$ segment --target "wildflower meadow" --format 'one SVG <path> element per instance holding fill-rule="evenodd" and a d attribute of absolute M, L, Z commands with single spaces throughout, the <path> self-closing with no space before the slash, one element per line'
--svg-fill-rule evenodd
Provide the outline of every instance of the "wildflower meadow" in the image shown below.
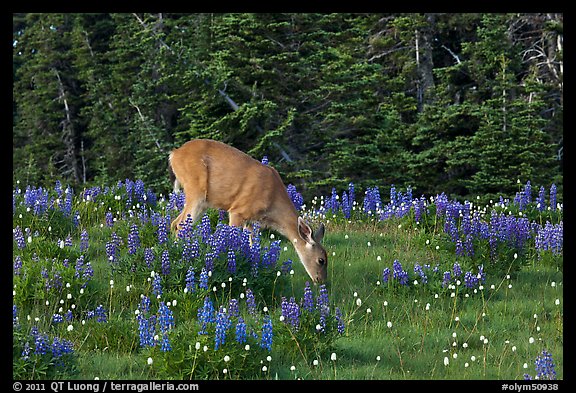
<path fill-rule="evenodd" d="M 254 226 L 253 230 L 228 226 L 227 213 L 210 209 L 198 222 L 185 221 L 177 236 L 170 231 L 170 224 L 184 206 L 183 193 L 156 194 L 140 180 L 128 180 L 79 190 L 56 181 L 49 189 L 16 182 L 13 191 L 13 379 L 21 379 L 393 379 L 563 379 L 563 203 L 554 186 L 518 182 L 516 197 L 491 200 L 458 201 L 442 194 L 432 196 L 414 195 L 412 189 L 386 185 L 360 190 L 353 185 L 306 201 L 293 184 L 286 188 L 302 217 L 316 229 L 321 221 L 327 226 L 324 244 L 328 253 L 328 282 L 312 284 L 290 243 L 274 232 Z"/>

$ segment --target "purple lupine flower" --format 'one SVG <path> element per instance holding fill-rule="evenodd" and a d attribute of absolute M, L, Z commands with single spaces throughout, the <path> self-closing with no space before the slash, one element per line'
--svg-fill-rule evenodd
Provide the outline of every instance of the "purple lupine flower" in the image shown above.
<path fill-rule="evenodd" d="M 454 277 L 458 277 L 462 274 L 462 270 L 458 262 L 455 262 L 453 266 L 453 270 Z"/>
<path fill-rule="evenodd" d="M 528 180 L 526 184 L 524 189 L 524 193 L 525 203 L 528 204 L 532 202 L 531 187 L 531 182 Z"/>
<path fill-rule="evenodd" d="M 213 271 L 214 269 L 214 260 L 216 257 L 215 253 L 212 251 L 210 251 L 206 253 L 205 260 L 205 267 L 206 271 Z"/>
<path fill-rule="evenodd" d="M 203 267 L 200 273 L 199 284 L 199 288 L 202 289 L 208 289 L 208 281 L 209 277 L 208 273 L 204 267 Z"/>
<path fill-rule="evenodd" d="M 152 268 L 153 262 L 155 258 L 153 250 L 150 248 L 145 248 L 144 251 L 144 260 L 148 268 Z"/>
<path fill-rule="evenodd" d="M 372 188 L 368 187 L 365 193 L 363 204 L 363 211 L 366 213 L 371 212 L 371 214 L 376 214 L 377 211 L 379 211 L 382 205 L 379 190 L 377 186 Z"/>
<path fill-rule="evenodd" d="M 195 229 L 193 220 L 190 214 L 187 214 L 186 218 L 180 223 L 180 227 L 178 233 L 178 238 L 181 239 L 191 239 L 194 235 Z M 169 219 L 168 219 L 164 221 L 166 225 L 165 224 L 166 230 L 167 230 L 169 226 Z"/>
<path fill-rule="evenodd" d="M 255 315 L 256 311 L 256 304 L 254 295 L 251 289 L 247 289 L 246 292 L 246 303 L 249 314 L 254 315 Z"/>
<path fill-rule="evenodd" d="M 61 198 L 63 193 L 61 182 L 58 180 L 56 180 L 54 189 L 56 193 L 58 198 Z"/>
<path fill-rule="evenodd" d="M 316 300 L 316 306 L 318 310 L 319 310 L 321 315 L 324 314 L 329 313 L 329 303 L 328 292 L 325 284 L 321 284 L 319 288 L 319 292 L 318 296 Z"/>
<path fill-rule="evenodd" d="M 30 202 L 33 202 L 33 204 L 28 206 L 33 209 L 33 215 L 42 215 L 48 208 L 48 191 L 43 189 L 44 188 L 40 187 L 36 189 L 30 189 L 31 194 Z M 25 195 L 25 202 L 26 200 L 26 193 Z M 29 190 L 27 187 L 27 192 Z"/>
<path fill-rule="evenodd" d="M 162 254 L 161 255 L 161 266 L 162 274 L 165 275 L 169 275 L 170 273 L 170 261 L 169 254 L 168 250 L 163 250 Z"/>
<path fill-rule="evenodd" d="M 423 195 L 419 198 L 414 200 L 414 217 L 416 222 L 420 222 L 422 215 L 425 211 L 425 199 Z"/>
<path fill-rule="evenodd" d="M 143 203 L 145 200 L 144 195 L 145 197 L 145 188 L 144 183 L 141 179 L 137 179 L 134 185 L 134 193 L 137 201 Z"/>
<path fill-rule="evenodd" d="M 135 254 L 140 246 L 140 240 L 138 227 L 136 224 L 132 224 L 129 231 L 128 238 L 128 254 L 131 255 Z"/>
<path fill-rule="evenodd" d="M 159 244 L 163 244 L 167 242 L 168 238 L 168 231 L 169 226 L 168 222 L 170 218 L 169 219 L 169 215 L 168 218 L 164 217 L 160 217 L 157 223 L 157 227 L 156 231 L 158 242 Z"/>
<path fill-rule="evenodd" d="M 19 225 L 13 230 L 13 236 L 18 248 L 21 249 L 25 248 L 26 244 L 26 242 L 22 231 Z"/>
<path fill-rule="evenodd" d="M 227 261 L 227 266 L 228 272 L 232 274 L 236 273 L 236 255 L 234 251 L 230 250 L 229 252 L 228 250 Z"/>
<path fill-rule="evenodd" d="M 543 228 L 542 226 L 537 227 L 537 232 L 535 238 L 535 248 L 540 252 L 548 250 L 552 251 L 553 255 L 559 255 L 562 253 L 563 245 L 563 221 L 558 224 L 551 224 L 548 220 Z"/>
<path fill-rule="evenodd" d="M 352 207 L 350 204 L 350 200 L 345 190 L 342 195 L 341 202 L 340 206 L 343 213 L 346 218 L 349 219 L 351 215 L 351 211 Z"/>
<path fill-rule="evenodd" d="M 181 260 L 183 261 L 187 261 L 187 262 L 192 260 L 192 249 L 191 238 L 187 236 L 186 237 L 180 238 L 181 244 L 182 242 L 182 247 Z M 177 233 L 179 234 L 183 231 L 181 230 Z"/>
<path fill-rule="evenodd" d="M 269 160 L 267 156 L 268 155 L 264 155 L 261 161 L 262 164 L 267 166 L 268 164 L 269 166 Z"/>
<path fill-rule="evenodd" d="M 20 255 L 16 256 L 13 265 L 14 273 L 15 275 L 19 275 L 21 274 L 22 262 Z"/>
<path fill-rule="evenodd" d="M 105 248 L 107 258 L 110 263 L 114 263 L 116 262 L 116 258 L 118 254 L 117 246 L 115 242 L 111 241 L 107 242 L 106 241 Z"/>
<path fill-rule="evenodd" d="M 454 203 L 447 205 L 446 211 L 444 229 L 445 233 L 449 234 L 452 242 L 456 242 L 459 236 L 458 229 L 456 223 L 456 219 L 458 215 L 458 207 Z"/>
<path fill-rule="evenodd" d="M 436 215 L 438 218 L 445 214 L 447 205 L 448 205 L 448 197 L 444 194 L 446 193 L 441 193 L 440 195 L 436 195 L 435 201 L 436 209 Z"/>
<path fill-rule="evenodd" d="M 283 274 L 287 274 L 292 270 L 292 266 L 293 262 L 291 259 L 287 259 L 287 260 L 283 262 L 281 267 L 281 271 Z"/>
<path fill-rule="evenodd" d="M 19 325 L 17 313 L 17 306 L 15 305 L 13 305 L 13 327 L 17 327 Z"/>
<path fill-rule="evenodd" d="M 152 283 L 153 288 L 152 289 L 152 293 L 158 297 L 162 296 L 163 292 L 162 285 L 161 281 L 163 280 L 159 274 L 155 274 Z"/>
<path fill-rule="evenodd" d="M 84 280 L 84 282 L 81 287 L 85 289 L 88 284 L 88 283 L 92 278 L 94 275 L 94 271 L 92 267 L 90 262 L 86 262 L 82 273 L 82 277 Z"/>
<path fill-rule="evenodd" d="M 63 287 L 62 278 L 60 272 L 56 271 L 55 273 L 54 271 L 53 278 L 51 279 L 47 279 L 46 285 L 46 289 L 48 290 L 53 288 L 57 290 L 59 290 Z"/>
<path fill-rule="evenodd" d="M 139 334 L 140 344 L 141 347 L 153 347 L 155 344 L 154 336 L 155 332 L 154 324 L 150 321 L 152 318 L 149 319 L 144 317 L 141 313 L 137 317 Z"/>
<path fill-rule="evenodd" d="M 64 246 L 68 247 L 72 247 L 73 243 L 71 235 L 69 235 L 65 238 L 64 242 Z"/>
<path fill-rule="evenodd" d="M 295 186 L 293 184 L 289 184 L 287 187 L 287 192 L 297 211 L 300 211 L 304 202 L 302 194 L 301 194 L 297 191 Z"/>
<path fill-rule="evenodd" d="M 275 265 L 279 257 L 280 251 L 279 241 L 273 241 L 269 247 L 265 247 L 263 251 L 262 259 L 261 264 L 263 267 L 268 268 Z"/>
<path fill-rule="evenodd" d="M 467 271 L 464 276 L 464 282 L 467 288 L 475 288 L 478 284 L 478 279 L 476 275 L 469 271 Z"/>
<path fill-rule="evenodd" d="M 382 276 L 382 282 L 384 283 L 388 283 L 390 274 L 390 268 L 387 267 L 383 269 Z"/>
<path fill-rule="evenodd" d="M 269 351 L 273 350 L 272 349 L 273 337 L 273 327 L 272 322 L 270 316 L 266 315 L 264 318 L 264 322 L 262 326 L 262 334 L 260 343 L 260 347 Z"/>
<path fill-rule="evenodd" d="M 201 220 L 200 227 L 200 233 L 202 240 L 204 243 L 208 243 L 210 238 L 212 234 L 211 226 L 209 216 L 206 214 L 204 214 Z"/>
<path fill-rule="evenodd" d="M 127 207 L 131 205 L 132 201 L 133 188 L 134 184 L 130 179 L 126 179 L 124 185 L 126 193 L 125 191 L 125 193 L 127 197 L 126 207 L 127 205 Z"/>
<path fill-rule="evenodd" d="M 478 272 L 477 277 L 481 283 L 484 283 L 486 279 L 486 274 L 483 269 L 483 265 L 480 265 L 478 268 Z"/>
<path fill-rule="evenodd" d="M 464 247 L 466 256 L 470 256 L 470 257 L 474 256 L 474 252 L 473 239 L 472 234 L 467 234 L 464 243 Z"/>
<path fill-rule="evenodd" d="M 180 211 L 183 209 L 185 202 L 185 195 L 183 192 L 179 191 L 177 192 L 170 192 L 168 196 L 168 202 L 166 210 L 175 210 Z"/>
<path fill-rule="evenodd" d="M 42 355 L 46 354 L 49 347 L 47 334 L 43 333 L 38 333 L 35 338 L 35 348 L 34 353 L 38 355 Z"/>
<path fill-rule="evenodd" d="M 250 260 L 251 256 L 251 238 L 250 231 L 244 227 L 239 234 L 239 244 L 238 249 L 244 257 Z"/>
<path fill-rule="evenodd" d="M 327 198 L 326 201 L 325 206 L 326 210 L 330 210 L 333 212 L 332 213 L 336 214 L 340 208 L 339 197 L 336 192 L 335 188 L 332 188 L 331 194 L 330 198 Z"/>
<path fill-rule="evenodd" d="M 151 302 L 150 298 L 142 294 L 141 301 L 138 308 L 140 313 L 140 314 L 144 314 L 148 312 L 149 312 L 150 308 Z"/>
<path fill-rule="evenodd" d="M 199 248 L 199 244 L 198 239 L 192 239 L 190 247 L 190 251 L 189 258 L 192 259 L 198 258 L 198 257 L 200 254 Z"/>
<path fill-rule="evenodd" d="M 80 224 L 80 215 L 79 211 L 76 210 L 72 216 L 72 222 L 75 227 L 78 227 Z M 71 244 L 70 245 L 71 247 Z"/>
<path fill-rule="evenodd" d="M 304 294 L 302 307 L 307 311 L 311 312 L 314 311 L 314 302 L 313 293 L 310 287 L 310 282 L 306 281 L 304 290 Z"/>
<path fill-rule="evenodd" d="M 545 210 L 545 190 L 544 186 L 541 186 L 539 190 L 539 192 L 538 196 L 536 200 L 538 212 L 539 211 L 541 212 Z"/>
<path fill-rule="evenodd" d="M 390 204 L 394 206 L 396 206 L 399 204 L 398 201 L 396 189 L 394 184 L 392 184 L 390 190 Z"/>
<path fill-rule="evenodd" d="M 115 263 L 117 258 L 119 254 L 119 248 L 121 244 L 121 242 L 120 237 L 115 233 L 117 232 L 112 232 L 111 237 L 111 241 L 107 242 L 105 246 L 107 256 L 110 263 Z"/>
<path fill-rule="evenodd" d="M 61 210 L 64 214 L 66 216 L 70 216 L 72 211 L 73 193 L 73 189 L 69 186 L 68 185 L 64 192 L 65 193 L 65 197 L 64 202 L 62 205 Z"/>
<path fill-rule="evenodd" d="M 97 318 L 97 322 L 103 322 L 103 323 L 107 322 L 107 317 L 106 312 L 103 306 L 104 305 L 100 305 L 95 309 L 94 313 Z"/>
<path fill-rule="evenodd" d="M 393 278 L 398 280 L 401 285 L 408 285 L 408 273 L 404 271 L 401 264 L 398 260 L 394 260 L 393 265 Z"/>
<path fill-rule="evenodd" d="M 74 277 L 76 278 L 81 278 L 84 272 L 84 257 L 83 255 L 79 255 L 81 256 L 77 258 L 75 265 L 75 272 Z"/>
<path fill-rule="evenodd" d="M 216 320 L 214 307 L 212 302 L 209 297 L 205 297 L 203 307 L 198 309 L 197 317 L 198 321 L 201 325 L 201 329 L 197 334 L 207 334 L 207 327 L 209 323 L 214 323 Z"/>
<path fill-rule="evenodd" d="M 30 345 L 28 341 L 26 341 L 24 345 L 24 348 L 22 352 L 21 356 L 23 360 L 29 360 L 29 358 L 31 350 Z"/>
<path fill-rule="evenodd" d="M 110 212 L 106 212 L 105 217 L 106 225 L 110 228 L 114 225 L 114 221 L 113 214 Z"/>
<path fill-rule="evenodd" d="M 185 279 L 186 285 L 185 287 L 188 292 L 193 293 L 195 292 L 195 276 L 194 267 L 190 266 L 187 271 Z"/>
<path fill-rule="evenodd" d="M 462 241 L 459 239 L 457 239 L 455 245 L 455 254 L 458 256 L 463 256 L 464 254 L 464 247 Z"/>
<path fill-rule="evenodd" d="M 442 288 L 443 287 L 447 287 L 449 284 L 451 280 L 451 274 L 449 271 L 445 271 L 443 274 Z"/>
<path fill-rule="evenodd" d="M 290 298 L 290 301 L 287 301 L 285 297 L 282 297 L 281 308 L 281 314 L 283 318 L 284 323 L 289 325 L 293 327 L 297 331 L 299 327 L 300 319 L 300 308 L 293 297 Z"/>
<path fill-rule="evenodd" d="M 172 312 L 162 300 L 159 304 L 158 315 L 158 320 L 161 332 L 166 332 L 170 330 L 175 326 L 173 314 Z"/>
<path fill-rule="evenodd" d="M 227 332 L 231 325 L 231 321 L 229 316 L 225 309 L 221 306 L 216 316 L 215 341 L 215 350 L 218 350 L 221 346 L 225 344 Z"/>
<path fill-rule="evenodd" d="M 52 356 L 55 360 L 55 365 L 59 366 L 63 365 L 62 356 L 73 353 L 73 344 L 70 340 L 62 339 L 58 337 L 54 337 L 51 347 Z"/>
<path fill-rule="evenodd" d="M 228 312 L 231 317 L 238 317 L 240 313 L 239 308 L 239 304 L 237 299 L 234 298 L 229 300 L 228 308 Z"/>
<path fill-rule="evenodd" d="M 320 327 L 320 331 L 324 333 L 326 325 L 326 320 L 330 312 L 328 295 L 327 290 L 325 284 L 321 284 L 319 290 L 319 294 L 316 300 L 316 306 L 320 313 L 320 319 L 319 323 Z"/>
<path fill-rule="evenodd" d="M 419 275 L 422 283 L 425 284 L 428 282 L 427 277 L 422 267 L 422 266 L 417 263 L 416 263 L 414 267 L 414 272 Z"/>
<path fill-rule="evenodd" d="M 258 266 L 260 262 L 261 250 L 261 241 L 260 226 L 256 221 L 252 226 L 253 229 L 251 235 L 252 244 L 250 246 L 250 252 L 251 272 L 253 276 L 257 276 L 258 272 Z"/>
<path fill-rule="evenodd" d="M 550 207 L 552 211 L 555 211 L 556 210 L 557 198 L 557 188 L 555 184 L 552 184 L 551 188 L 550 189 Z"/>
<path fill-rule="evenodd" d="M 236 325 L 235 332 L 236 341 L 241 344 L 245 343 L 247 341 L 246 324 L 243 318 L 239 317 Z"/>
<path fill-rule="evenodd" d="M 551 354 L 547 350 L 543 350 L 541 355 L 537 357 L 535 361 L 536 373 L 536 378 L 540 380 L 556 380 L 556 376 L 555 365 Z"/>
<path fill-rule="evenodd" d="M 143 296 L 139 308 L 140 312 L 137 317 L 139 333 L 140 343 L 140 347 L 151 347 L 155 346 L 155 342 L 154 337 L 156 333 L 155 328 L 156 316 L 151 316 L 150 318 L 146 318 L 145 315 L 149 310 L 150 306 L 150 300 L 147 296 Z"/>
<path fill-rule="evenodd" d="M 83 229 L 80 236 L 80 251 L 83 252 L 87 250 L 89 245 L 89 240 L 88 233 L 86 229 Z"/>
<path fill-rule="evenodd" d="M 535 361 L 536 376 L 535 378 L 539 380 L 556 380 L 556 376 L 555 365 L 551 354 L 547 350 L 543 350 L 541 355 L 538 356 Z M 532 376 L 526 373 L 524 375 L 524 380 L 533 380 Z"/>

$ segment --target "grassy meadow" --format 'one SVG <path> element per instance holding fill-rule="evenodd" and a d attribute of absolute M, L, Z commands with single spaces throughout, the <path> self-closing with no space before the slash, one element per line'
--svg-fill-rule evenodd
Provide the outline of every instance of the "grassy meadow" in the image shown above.
<path fill-rule="evenodd" d="M 304 216 L 315 229 L 320 221 L 326 224 L 324 243 L 329 256 L 328 283 L 312 286 L 291 245 L 272 231 L 258 229 L 250 242 L 246 230 L 228 227 L 225 213 L 210 210 L 198 223 L 188 223 L 178 236 L 169 232 L 169 224 L 183 206 L 182 194 L 157 195 L 137 180 L 77 191 L 58 183 L 52 189 L 16 184 L 13 193 L 13 379 L 325 379 L 486 379 L 563 378 L 563 208 L 553 190 L 533 194 L 529 185 L 520 185 L 516 199 L 473 203 L 452 201 L 444 196 L 412 198 L 410 190 L 391 192 L 390 198 L 381 197 L 376 188 L 356 197 L 353 188 L 314 200 L 305 205 L 293 187 L 289 192 Z"/>

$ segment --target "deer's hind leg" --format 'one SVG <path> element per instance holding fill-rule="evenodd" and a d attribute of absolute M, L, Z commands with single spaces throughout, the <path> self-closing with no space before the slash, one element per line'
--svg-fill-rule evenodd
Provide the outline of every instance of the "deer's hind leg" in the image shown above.
<path fill-rule="evenodd" d="M 183 222 L 189 215 L 193 223 L 205 213 L 209 206 L 207 199 L 208 175 L 206 166 L 202 164 L 199 165 L 194 165 L 190 168 L 180 168 L 174 167 L 175 172 L 178 180 L 182 185 L 185 193 L 185 204 L 183 209 L 176 219 L 172 222 L 171 226 L 172 230 L 179 231 Z M 178 176 L 178 172 L 185 173 L 187 176 Z"/>
<path fill-rule="evenodd" d="M 186 202 L 184 207 L 182 211 L 178 217 L 172 222 L 171 226 L 172 230 L 177 231 L 179 230 L 189 215 L 192 222 L 196 222 L 204 213 L 209 207 L 205 198 L 202 194 L 202 196 L 194 195 L 190 197 L 186 193 Z"/>

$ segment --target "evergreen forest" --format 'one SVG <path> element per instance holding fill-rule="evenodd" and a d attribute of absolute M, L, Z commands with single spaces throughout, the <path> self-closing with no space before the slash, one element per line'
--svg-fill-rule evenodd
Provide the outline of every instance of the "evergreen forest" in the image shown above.
<path fill-rule="evenodd" d="M 51 185 L 57 180 L 80 187 L 139 178 L 159 193 L 171 190 L 167 168 L 168 152 L 193 138 L 211 138 L 228 143 L 261 160 L 265 155 L 287 184 L 291 183 L 307 197 L 345 189 L 351 181 L 361 190 L 371 187 L 411 186 L 415 195 L 444 193 L 454 198 L 496 197 L 518 192 L 517 180 L 538 185 L 556 184 L 562 195 L 563 175 L 563 14 L 553 13 L 394 13 L 390 14 L 302 13 L 145 14 L 141 13 L 33 13 L 13 15 L 13 183 Z"/>

